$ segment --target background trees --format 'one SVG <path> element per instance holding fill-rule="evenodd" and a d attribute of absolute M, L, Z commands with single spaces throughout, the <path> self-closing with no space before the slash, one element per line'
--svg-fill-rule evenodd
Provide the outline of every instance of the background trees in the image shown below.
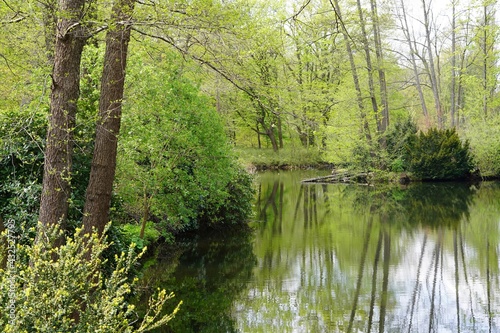
<path fill-rule="evenodd" d="M 91 195 L 102 181 L 92 181 L 88 191 L 88 207 L 83 209 L 82 187 L 87 188 L 86 177 L 95 173 L 100 162 L 94 161 L 94 172 L 90 170 L 90 158 L 94 148 L 105 157 L 114 156 L 99 147 L 109 147 L 107 139 L 93 138 L 99 97 L 101 100 L 101 118 L 114 121 L 113 129 L 100 120 L 97 134 L 117 134 L 121 96 L 119 92 L 106 103 L 106 75 L 101 83 L 102 69 L 121 76 L 108 81 L 124 83 L 126 34 L 131 33 L 131 45 L 146 45 L 150 50 L 133 59 L 133 71 L 140 73 L 140 64 L 147 55 L 160 59 L 174 50 L 186 60 L 172 71 L 182 71 L 182 77 L 196 83 L 209 100 L 194 105 L 199 109 L 211 103 L 223 118 L 230 141 L 239 148 L 269 148 L 277 153 L 291 151 L 295 154 L 304 151 L 321 154 L 323 160 L 336 163 L 355 163 L 367 167 L 392 165 L 392 161 L 384 161 L 392 154 L 384 148 L 392 124 L 413 120 L 422 131 L 432 127 L 455 127 L 460 136 L 467 138 L 483 173 L 495 173 L 499 152 L 492 136 L 483 133 L 498 133 L 497 50 L 498 26 L 495 20 L 497 2 L 463 3 L 455 1 L 437 8 L 427 1 L 416 3 L 403 0 L 389 2 L 312 0 L 300 5 L 261 1 L 224 3 L 200 0 L 190 3 L 142 2 L 116 3 L 115 10 L 98 1 L 83 4 L 76 1 L 45 1 L 37 4 L 10 0 L 1 9 L 1 26 L 11 38 L 0 36 L 0 72 L 3 79 L 0 86 L 3 119 L 17 117 L 27 126 L 4 128 L 2 136 L 6 161 L 19 168 L 30 166 L 29 162 L 12 162 L 13 136 L 25 137 L 38 152 L 45 150 L 46 185 L 43 191 L 30 187 L 41 196 L 40 219 L 55 221 L 62 217 L 79 218 L 85 211 L 86 221 L 97 216 L 107 219 L 106 207 L 91 213 L 91 202 L 101 202 L 102 194 Z M 42 122 L 48 108 L 53 109 L 47 133 L 41 130 L 33 134 L 30 119 Z M 122 58 L 105 57 L 103 44 L 116 42 Z M 153 82 L 153 77 L 136 75 L 127 91 L 134 94 L 134 87 Z M 5 185 L 3 191 L 7 203 L 17 192 Z M 108 180 L 107 195 L 111 195 L 112 182 Z M 91 179 L 113 179 L 111 174 Z M 114 116 L 105 118 L 110 110 L 118 111 Z M 139 99 L 129 101 L 132 110 Z M 17 185 L 28 189 L 29 181 Z M 158 106 L 167 109 L 176 103 L 171 104 Z M 102 221 L 87 224 L 103 226 Z M 64 80 L 71 80 L 71 85 L 65 86 Z M 149 101 L 143 105 L 149 111 Z M 55 72 L 50 76 L 52 63 Z"/>

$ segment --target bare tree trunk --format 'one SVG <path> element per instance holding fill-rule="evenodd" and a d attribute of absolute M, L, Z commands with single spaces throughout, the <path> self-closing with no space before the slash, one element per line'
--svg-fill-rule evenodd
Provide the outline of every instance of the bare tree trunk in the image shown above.
<path fill-rule="evenodd" d="M 89 182 L 87 189 L 84 210 L 83 224 L 84 232 L 89 233 L 95 228 L 101 234 L 108 220 L 112 189 L 116 167 L 117 139 L 120 128 L 121 114 L 126 68 L 126 61 L 130 37 L 131 17 L 136 0 L 116 0 L 113 6 L 111 20 L 112 24 L 109 29 L 106 36 L 106 49 L 104 57 L 104 66 L 101 81 L 101 94 L 99 104 L 99 118 L 96 130 L 95 144 Z"/>
<path fill-rule="evenodd" d="M 342 33 L 344 37 L 346 48 L 349 58 L 350 66 L 356 92 L 358 108 L 359 108 L 361 121 L 362 121 L 362 131 L 368 143 L 371 144 L 372 139 L 371 136 L 368 122 L 366 118 L 366 114 L 364 108 L 362 94 L 359 82 L 356 65 L 354 59 L 353 53 L 351 47 L 350 38 L 344 26 L 342 24 Z M 338 0 L 333 0 L 332 5 L 340 21 L 342 21 L 342 16 Z"/>
<path fill-rule="evenodd" d="M 430 28 L 430 21 L 429 17 L 430 13 L 430 5 L 427 4 L 425 0 L 422 0 L 423 11 L 424 15 L 424 23 L 426 43 L 427 50 L 429 63 L 429 72 L 431 83 L 432 90 L 434 98 L 435 105 L 438 121 L 438 127 L 443 129 L 444 122 L 440 97 L 438 81 L 435 69 L 431 35 Z"/>
<path fill-rule="evenodd" d="M 455 120 L 456 108 L 456 76 L 456 8 L 457 0 L 452 0 L 452 25 L 451 29 L 452 29 L 451 43 L 452 51 L 451 49 L 452 55 L 451 64 L 452 68 L 451 79 L 451 87 L 450 98 L 451 102 L 450 109 L 450 114 L 451 128 L 456 126 Z"/>
<path fill-rule="evenodd" d="M 362 42 L 364 47 L 365 57 L 367 66 L 368 82 L 370 98 L 374 115 L 376 115 L 377 129 L 380 132 L 382 125 L 378 116 L 378 104 L 376 99 L 374 83 L 373 76 L 373 69 L 370 52 L 370 48 L 366 31 L 365 20 L 360 0 L 357 0 L 358 15 L 359 15 L 361 31 Z"/>
<path fill-rule="evenodd" d="M 389 125 L 389 109 L 387 87 L 386 80 L 383 57 L 382 49 L 382 45 L 380 33 L 380 27 L 377 8 L 376 0 L 370 0 L 372 15 L 373 29 L 375 48 L 379 78 L 380 91 L 382 107 L 381 120 L 381 124 L 380 133 L 384 133 L 387 129 Z"/>
<path fill-rule="evenodd" d="M 412 40 L 411 33 L 409 28 L 407 16 L 403 0 L 401 0 L 401 4 L 402 16 L 400 17 L 402 28 L 404 34 L 409 48 L 410 54 L 410 60 L 412 68 L 415 78 L 415 83 L 423 113 L 427 125 L 429 125 L 429 118 L 428 111 L 423 91 L 418 68 L 416 60 L 416 55 L 417 51 L 413 45 L 414 41 Z"/>
<path fill-rule="evenodd" d="M 80 66 L 82 52 L 86 39 L 82 23 L 84 0 L 62 0 L 58 3 L 61 16 L 57 25 L 54 50 L 54 65 L 52 75 L 52 86 L 50 98 L 50 110 L 49 123 L 46 142 L 43 183 L 38 220 L 44 225 L 60 223 L 64 229 L 67 216 L 71 187 L 71 177 L 73 142 L 77 102 L 79 98 Z"/>

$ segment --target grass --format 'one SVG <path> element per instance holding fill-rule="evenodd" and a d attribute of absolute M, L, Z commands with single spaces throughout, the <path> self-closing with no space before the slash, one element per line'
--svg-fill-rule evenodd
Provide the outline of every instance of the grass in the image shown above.
<path fill-rule="evenodd" d="M 277 152 L 275 152 L 271 149 L 260 149 L 256 148 L 236 147 L 235 151 L 241 164 L 247 168 L 257 168 L 258 170 L 267 169 L 288 169 L 312 167 L 321 167 L 328 164 L 323 160 L 320 152 L 315 148 L 308 149 L 303 147 L 287 148 L 281 149 Z"/>

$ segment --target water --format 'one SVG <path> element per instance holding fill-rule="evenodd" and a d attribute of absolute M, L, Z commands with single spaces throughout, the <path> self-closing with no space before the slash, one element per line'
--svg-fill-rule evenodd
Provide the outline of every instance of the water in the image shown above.
<path fill-rule="evenodd" d="M 213 233 L 185 243 L 183 249 L 167 258 L 160 252 L 158 262 L 145 273 L 149 286 L 160 286 L 176 292 L 177 298 L 184 301 L 181 311 L 169 327 L 158 332 L 465 332 L 496 332 L 500 330 L 500 272 L 499 268 L 500 212 L 500 183 L 467 184 L 463 183 L 413 184 L 409 186 L 372 186 L 329 184 L 303 185 L 300 180 L 319 173 L 298 172 L 259 173 L 254 218 L 251 231 L 226 235 Z"/>

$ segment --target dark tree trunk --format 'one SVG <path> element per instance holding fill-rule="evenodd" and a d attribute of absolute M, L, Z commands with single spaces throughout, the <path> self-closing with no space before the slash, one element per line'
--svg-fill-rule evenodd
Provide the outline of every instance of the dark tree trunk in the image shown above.
<path fill-rule="evenodd" d="M 59 4 L 59 10 L 64 13 L 57 24 L 54 51 L 54 65 L 52 75 L 52 85 L 50 99 L 50 112 L 46 143 L 42 194 L 40 203 L 39 220 L 43 225 L 55 224 L 60 222 L 64 228 L 68 210 L 68 201 L 70 197 L 71 187 L 70 181 L 71 177 L 73 141 L 73 132 L 79 95 L 80 67 L 81 57 L 86 38 L 81 20 L 83 15 L 84 0 L 61 0 Z"/>
<path fill-rule="evenodd" d="M 89 183 L 86 194 L 83 222 L 84 233 L 89 233 L 94 228 L 101 234 L 109 220 L 109 211 L 116 166 L 117 138 L 120 128 L 122 101 L 123 97 L 127 54 L 130 37 L 130 22 L 135 0 L 117 0 L 113 6 L 111 22 L 113 22 L 107 33 L 103 72 L 101 80 L 101 94 L 99 104 L 99 118 L 96 130 L 96 136 Z"/>

